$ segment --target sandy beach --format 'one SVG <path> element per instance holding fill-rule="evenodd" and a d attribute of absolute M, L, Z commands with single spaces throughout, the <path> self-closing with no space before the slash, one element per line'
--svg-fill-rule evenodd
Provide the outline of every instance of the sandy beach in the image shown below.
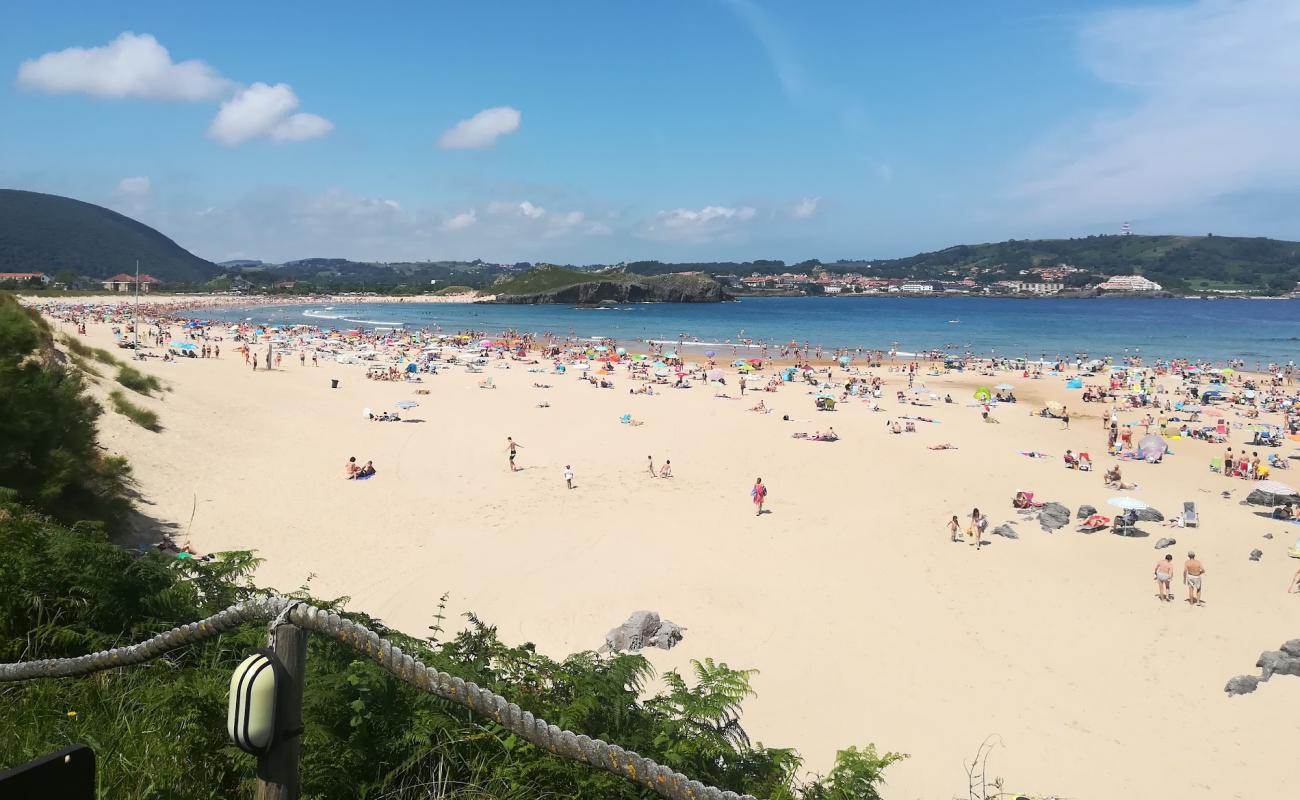
<path fill-rule="evenodd" d="M 929 374 L 924 361 L 917 381 L 955 403 L 898 404 L 904 373 L 862 369 L 885 380 L 878 413 L 856 397 L 829 413 L 814 409 L 815 387 L 795 382 L 740 397 L 733 369 L 725 385 L 628 395 L 642 385 L 616 370 L 613 390 L 518 362 L 490 362 L 480 375 L 452 367 L 417 384 L 366 380 L 366 366 L 300 360 L 289 350 L 279 369 L 253 371 L 226 340 L 219 359 L 131 362 L 172 388 L 162 399 L 131 398 L 160 415 L 164 432 L 151 434 L 111 411 L 101 419 L 102 445 L 131 459 L 142 496 L 140 511 L 200 552 L 250 548 L 264 558 L 259 581 L 288 591 L 306 583 L 317 597 L 336 597 L 418 637 L 447 591 L 450 616 L 470 610 L 499 627 L 505 640 L 534 642 L 552 656 L 601 646 L 605 632 L 637 609 L 652 609 L 688 629 L 679 647 L 645 653 L 661 672 L 705 657 L 759 670 L 743 722 L 756 741 L 799 748 L 811 769 L 827 770 L 837 748 L 870 743 L 912 755 L 887 773 L 889 799 L 965 796 L 965 764 L 990 734 L 1001 738 L 987 769 L 1012 791 L 1080 798 L 1260 798 L 1293 789 L 1300 679 L 1280 676 L 1247 697 L 1227 698 L 1222 689 L 1229 676 L 1253 672 L 1258 654 L 1300 634 L 1300 595 L 1284 592 L 1300 561 L 1286 557 L 1300 527 L 1267 519 L 1241 504 L 1251 484 L 1209 471 L 1225 446 L 1182 438 L 1160 464 L 1123 462 L 1124 477 L 1140 488 L 1122 493 L 1104 487 L 1107 404 L 1081 404 L 1062 376 Z M 1074 523 L 1050 535 L 1011 507 L 1018 489 L 1075 509 L 1087 503 L 1112 516 L 1107 498 L 1126 493 L 1174 517 L 1191 500 L 1201 512 L 1199 529 L 1143 523 L 1148 539 L 1076 533 Z M 1191 607 L 1176 571 L 1173 603 L 1156 600 L 1152 565 L 1168 551 L 1179 569 L 1191 548 L 1205 564 L 1205 606 Z M 988 513 L 990 528 L 1016 520 L 1017 540 L 986 534 L 983 547 L 950 542 L 946 522 L 957 514 L 964 528 L 974 506 Z M 983 424 L 973 389 L 1006 380 L 1020 401 L 992 409 L 999 424 Z M 122 355 L 107 324 L 91 322 L 84 340 Z M 373 460 L 379 474 L 365 482 L 343 480 L 344 463 Z M 1095 472 L 1065 470 L 1060 456 L 1068 449 L 1092 453 Z M 393 423 L 372 422 L 361 412 L 391 410 L 403 400 L 420 403 Z M 1070 405 L 1070 425 L 1033 415 L 1050 399 Z M 902 414 L 930 417 L 913 433 L 891 434 L 886 423 Z M 756 516 L 748 493 L 758 475 L 770 488 L 766 514 Z M 651 478 L 646 456 L 672 462 L 673 478 Z M 833 427 L 840 441 L 818 442 L 791 437 Z M 514 473 L 507 463 L 507 436 L 521 444 Z M 1227 445 L 1242 447 L 1249 434 L 1234 428 Z M 1153 549 L 1164 535 L 1178 539 L 1170 550 Z M 1122 411 L 1121 422 L 1136 422 L 1144 412 Z M 575 472 L 574 489 L 565 488 L 566 464 Z M 748 410 L 761 398 L 773 413 Z"/>

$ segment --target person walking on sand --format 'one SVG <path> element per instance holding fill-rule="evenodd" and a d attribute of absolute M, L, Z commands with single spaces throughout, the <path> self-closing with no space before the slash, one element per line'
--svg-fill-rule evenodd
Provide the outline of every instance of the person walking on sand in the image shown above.
<path fill-rule="evenodd" d="M 760 476 L 751 490 L 751 496 L 756 508 L 756 515 L 761 516 L 763 512 L 763 507 L 768 491 L 767 486 L 763 484 Z"/>
<path fill-rule="evenodd" d="M 1067 430 L 1069 429 L 1070 418 L 1068 408 L 1067 406 L 1062 406 L 1061 414 L 1062 424 L 1062 429 Z"/>
<path fill-rule="evenodd" d="M 575 487 L 573 485 L 574 473 L 570 465 L 566 465 L 564 471 L 563 476 L 566 483 L 567 489 L 571 490 Z"/>
<path fill-rule="evenodd" d="M 953 515 L 947 525 L 951 542 L 960 542 L 960 523 L 957 515 Z"/>
<path fill-rule="evenodd" d="M 508 459 L 511 472 L 518 471 L 518 468 L 515 463 L 517 453 L 517 449 L 523 447 L 512 439 L 514 438 L 507 436 L 508 446 Z"/>
<path fill-rule="evenodd" d="M 653 462 L 653 456 L 648 454 L 648 469 L 650 477 L 654 478 L 657 476 Z"/>
<path fill-rule="evenodd" d="M 1154 576 L 1157 586 L 1157 597 L 1162 601 L 1172 601 L 1171 585 L 1173 554 L 1166 554 L 1163 559 L 1157 562 L 1154 569 Z"/>
<path fill-rule="evenodd" d="M 1296 573 L 1292 576 L 1288 585 L 1287 593 L 1291 593 L 1300 592 L 1300 569 L 1298 569 Z"/>
<path fill-rule="evenodd" d="M 971 517 L 971 524 L 968 530 L 973 533 L 975 537 L 975 541 L 971 543 L 979 549 L 982 547 L 982 538 L 987 526 L 987 517 L 981 513 L 978 508 L 974 508 Z"/>
<path fill-rule="evenodd" d="M 1184 563 L 1183 574 L 1183 579 L 1188 588 L 1188 602 L 1195 606 L 1204 604 L 1201 598 L 1202 585 L 1205 569 L 1202 564 L 1197 558 L 1195 551 L 1188 551 L 1188 560 Z"/>

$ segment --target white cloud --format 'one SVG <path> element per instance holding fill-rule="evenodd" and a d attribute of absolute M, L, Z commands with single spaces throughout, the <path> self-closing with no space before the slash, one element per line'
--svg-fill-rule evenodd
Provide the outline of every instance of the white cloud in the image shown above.
<path fill-rule="evenodd" d="M 1287 189 L 1300 178 L 1300 58 L 1300 4 L 1290 0 L 1203 0 L 1187 5 L 1108 10 L 1090 17 L 1079 33 L 1085 64 L 1097 78 L 1132 93 L 1136 101 L 1131 109 L 1096 118 L 1043 142 L 1028 160 L 1028 177 L 1013 189 L 1012 196 L 1034 208 L 1033 217 L 1086 223 L 1167 214 L 1207 205 L 1233 193 Z"/>
<path fill-rule="evenodd" d="M 189 101 L 216 99 L 230 89 L 231 83 L 204 62 L 196 60 L 173 62 L 168 51 L 152 35 L 124 32 L 107 45 L 89 48 L 72 47 L 25 61 L 19 67 L 17 82 L 21 88 L 52 93 L 83 93 L 98 97 L 119 99 L 130 98 Z"/>
<path fill-rule="evenodd" d="M 647 234 L 652 238 L 691 241 L 703 241 L 732 233 L 740 225 L 753 219 L 757 213 L 753 207 L 730 207 L 708 206 L 698 210 L 680 208 L 658 212 L 654 222 L 647 228 Z"/>
<path fill-rule="evenodd" d="M 519 203 L 493 202 L 488 204 L 489 213 L 500 215 L 516 215 L 531 219 L 539 219 L 547 214 L 545 209 L 534 205 L 530 201 L 525 200 Z"/>
<path fill-rule="evenodd" d="M 300 112 L 293 114 L 283 121 L 273 127 L 270 132 L 271 138 L 276 141 L 300 141 L 318 138 L 327 134 L 334 128 L 333 123 L 323 117 L 313 114 Z"/>
<path fill-rule="evenodd" d="M 520 127 L 521 113 L 512 107 L 502 106 L 483 110 L 468 118 L 460 121 L 442 133 L 437 144 L 444 149 L 467 149 L 491 147 L 498 137 L 515 132 Z"/>
<path fill-rule="evenodd" d="M 122 195 L 132 197 L 141 197 L 148 194 L 151 188 L 151 179 L 147 176 L 135 176 L 123 178 L 118 185 L 118 192 Z"/>
<path fill-rule="evenodd" d="M 791 216 L 797 219 L 807 219 L 812 217 L 818 212 L 821 200 L 821 197 L 804 197 L 796 204 L 791 211 Z"/>
<path fill-rule="evenodd" d="M 477 220 L 476 210 L 471 208 L 470 210 L 455 215 L 446 220 L 441 226 L 443 230 L 450 231 L 456 231 L 465 229 L 474 225 Z"/>
<path fill-rule="evenodd" d="M 293 113 L 301 102 L 288 84 L 281 83 L 273 86 L 259 82 L 241 90 L 222 104 L 208 131 L 210 137 L 228 146 L 235 146 L 256 138 L 268 137 L 278 141 L 292 141 L 316 138 L 326 134 L 334 127 L 329 121 L 313 114 Z"/>

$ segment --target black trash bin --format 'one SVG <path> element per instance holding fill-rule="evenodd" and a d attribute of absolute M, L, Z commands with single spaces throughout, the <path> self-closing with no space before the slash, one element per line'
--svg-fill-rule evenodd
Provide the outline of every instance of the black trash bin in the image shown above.
<path fill-rule="evenodd" d="M 338 388 L 339 383 L 339 379 L 331 379 L 331 388 L 335 389 Z"/>

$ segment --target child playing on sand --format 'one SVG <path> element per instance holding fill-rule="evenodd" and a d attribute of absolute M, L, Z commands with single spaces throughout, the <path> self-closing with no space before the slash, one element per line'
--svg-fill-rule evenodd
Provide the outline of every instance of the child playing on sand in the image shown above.
<path fill-rule="evenodd" d="M 570 490 L 574 488 L 573 485 L 574 473 L 570 465 L 566 465 L 563 474 L 564 479 L 566 483 L 566 487 Z"/>

